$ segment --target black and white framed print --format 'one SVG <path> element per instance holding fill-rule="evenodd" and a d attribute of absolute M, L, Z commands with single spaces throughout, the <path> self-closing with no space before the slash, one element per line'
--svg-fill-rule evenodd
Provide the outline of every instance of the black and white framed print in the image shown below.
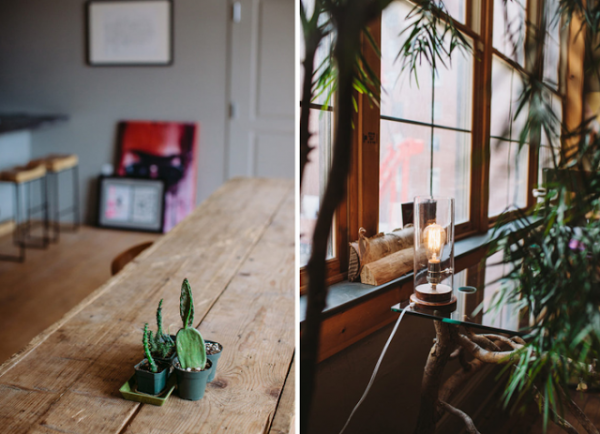
<path fill-rule="evenodd" d="M 99 212 L 98 223 L 101 227 L 136 230 L 155 232 L 163 232 L 165 184 L 162 179 L 145 179 L 118 177 L 109 177 L 101 177 L 99 183 Z"/>
<path fill-rule="evenodd" d="M 139 65 L 171 65 L 173 60 L 173 1 L 166 0 L 103 1 L 88 1 L 87 6 L 87 58 L 89 64 L 94 66 Z"/>

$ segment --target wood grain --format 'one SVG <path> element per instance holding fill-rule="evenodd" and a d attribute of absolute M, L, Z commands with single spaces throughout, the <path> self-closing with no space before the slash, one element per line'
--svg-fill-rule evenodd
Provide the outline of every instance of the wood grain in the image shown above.
<path fill-rule="evenodd" d="M 409 272 L 413 271 L 414 265 L 414 252 L 413 248 L 410 248 L 398 251 L 373 262 L 364 265 L 361 272 L 361 282 L 365 284 L 374 285 L 382 285 Z"/>
<path fill-rule="evenodd" d="M 290 368 L 285 386 L 278 405 L 276 414 L 268 434 L 287 434 L 293 431 L 295 404 L 295 372 L 296 370 L 295 359 Z"/>
<path fill-rule="evenodd" d="M 0 367 L 0 387 L 29 394 L 19 402 L 2 393 L 0 397 L 3 433 L 39 432 L 98 433 L 145 432 L 222 432 L 261 432 L 267 420 L 273 418 L 292 358 L 294 345 L 294 207 L 292 183 L 287 181 L 248 179 L 235 179 L 224 185 L 183 222 L 134 260 L 19 355 Z M 133 365 L 140 359 L 141 333 L 144 322 L 152 322 L 158 301 L 164 297 L 163 312 L 165 325 L 172 333 L 181 326 L 178 309 L 180 286 L 184 276 L 190 280 L 194 293 L 196 319 L 205 337 L 222 343 L 225 349 L 219 363 L 219 373 L 201 402 L 187 402 L 174 397 L 163 407 L 159 408 L 126 401 L 119 396 L 118 387 L 133 374 Z"/>
<path fill-rule="evenodd" d="M 110 278 L 110 262 L 120 251 L 144 241 L 152 241 L 159 238 L 157 234 L 101 229 L 84 226 L 78 232 L 61 234 L 60 243 L 52 244 L 45 250 L 28 249 L 25 263 L 0 261 L 0 363 L 4 362 L 12 355 L 26 346 L 33 338 L 58 321 L 69 311 Z M 13 252 L 12 235 L 0 238 L 0 252 Z"/>

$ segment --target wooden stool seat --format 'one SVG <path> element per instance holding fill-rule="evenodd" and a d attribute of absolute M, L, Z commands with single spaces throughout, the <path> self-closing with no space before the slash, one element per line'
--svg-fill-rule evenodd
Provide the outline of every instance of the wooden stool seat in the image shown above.
<path fill-rule="evenodd" d="M 122 252 L 116 257 L 113 260 L 111 264 L 111 273 L 113 276 L 119 272 L 130 262 L 134 259 L 145 250 L 151 246 L 152 246 L 153 242 L 149 241 L 134 246 Z"/>
<path fill-rule="evenodd" d="M 60 154 L 51 154 L 51 155 L 38 159 L 31 161 L 28 166 L 32 166 L 45 165 L 46 169 L 50 172 L 60 172 L 72 168 L 78 164 L 78 156 L 74 154 L 58 155 Z"/>
<path fill-rule="evenodd" d="M 36 180 L 42 178 L 46 175 L 46 167 L 43 165 L 39 165 L 33 166 L 27 165 L 29 166 L 19 166 L 12 169 L 0 172 L 0 181 L 11 182 L 19 184 Z"/>

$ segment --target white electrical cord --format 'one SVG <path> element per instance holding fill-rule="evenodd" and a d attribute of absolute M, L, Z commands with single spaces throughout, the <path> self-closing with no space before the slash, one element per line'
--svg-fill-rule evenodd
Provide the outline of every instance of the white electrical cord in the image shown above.
<path fill-rule="evenodd" d="M 365 399 L 373 384 L 383 359 L 392 340 L 405 313 L 407 309 L 411 308 L 415 305 L 412 301 L 409 306 L 405 307 L 398 319 L 385 345 L 379 358 L 369 382 L 362 396 L 351 412 L 345 424 L 339 434 L 343 434 L 354 414 L 358 408 L 362 403 Z"/>

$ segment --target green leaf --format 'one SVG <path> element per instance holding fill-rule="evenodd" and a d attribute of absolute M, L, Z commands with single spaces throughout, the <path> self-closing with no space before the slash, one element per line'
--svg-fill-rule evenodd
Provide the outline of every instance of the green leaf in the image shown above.
<path fill-rule="evenodd" d="M 193 327 L 194 315 L 194 305 L 191 287 L 186 277 L 182 283 L 180 301 L 180 314 L 183 324 L 184 328 Z"/>
<path fill-rule="evenodd" d="M 205 342 L 199 331 L 194 328 L 184 328 L 179 330 L 176 337 L 177 352 L 177 356 L 183 369 L 192 368 L 199 368 L 204 369 L 206 362 L 206 351 Z"/>

